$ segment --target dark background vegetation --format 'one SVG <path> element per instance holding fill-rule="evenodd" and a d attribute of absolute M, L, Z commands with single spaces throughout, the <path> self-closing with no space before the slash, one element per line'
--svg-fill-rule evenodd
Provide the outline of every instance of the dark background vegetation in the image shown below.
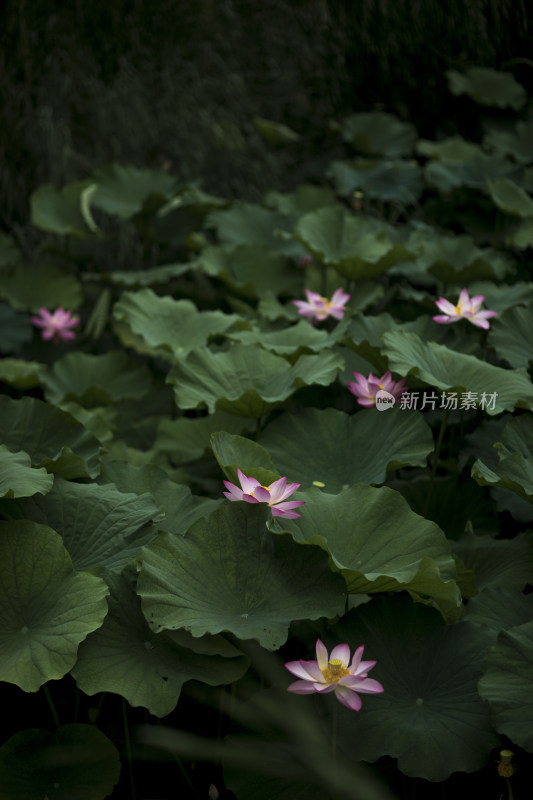
<path fill-rule="evenodd" d="M 217 194 L 257 200 L 267 188 L 288 189 L 303 179 L 321 178 L 325 164 L 337 154 L 338 140 L 329 123 L 352 112 L 382 108 L 414 121 L 423 137 L 440 137 L 467 125 L 471 101 L 450 97 L 443 71 L 477 65 L 510 70 L 528 88 L 533 88 L 533 62 L 526 59 L 533 43 L 533 5 L 531 0 L 201 0 L 197 4 L 182 0 L 4 0 L 0 13 L 0 173 L 1 177 L 0 224 L 7 231 L 27 221 L 29 193 L 47 181 L 59 186 L 88 176 L 95 167 L 114 161 L 137 166 L 168 167 L 183 180 L 203 178 L 204 188 Z M 278 150 L 267 146 L 252 123 L 255 115 L 286 124 L 303 136 L 301 142 Z"/>

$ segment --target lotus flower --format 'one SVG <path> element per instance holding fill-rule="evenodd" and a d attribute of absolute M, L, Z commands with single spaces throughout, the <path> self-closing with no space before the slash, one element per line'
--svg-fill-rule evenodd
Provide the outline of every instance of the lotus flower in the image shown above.
<path fill-rule="evenodd" d="M 297 694 L 326 693 L 334 691 L 338 700 L 350 709 L 358 712 L 363 704 L 358 693 L 378 694 L 384 691 L 383 686 L 377 681 L 367 677 L 368 672 L 375 666 L 376 661 L 362 661 L 364 646 L 359 647 L 355 650 L 350 666 L 350 647 L 346 644 L 341 644 L 334 647 L 329 658 L 327 649 L 319 638 L 316 643 L 316 661 L 299 660 L 286 663 L 285 666 L 289 671 L 300 679 L 289 686 L 287 690 Z"/>
<path fill-rule="evenodd" d="M 302 516 L 290 510 L 305 504 L 305 501 L 296 501 L 282 502 L 299 488 L 301 484 L 295 483 L 287 484 L 287 477 L 282 477 L 267 487 L 263 486 L 256 479 L 244 475 L 241 470 L 237 469 L 241 488 L 228 481 L 224 481 L 224 484 L 229 491 L 222 494 L 231 501 L 244 501 L 250 503 L 267 503 L 271 508 L 273 516 L 282 516 L 286 518 L 296 518 Z"/>
<path fill-rule="evenodd" d="M 488 330 L 490 326 L 487 320 L 498 315 L 496 311 L 487 310 L 479 311 L 480 307 L 484 299 L 484 295 L 477 295 L 470 298 L 465 287 L 460 294 L 456 305 L 441 297 L 435 302 L 437 306 L 445 314 L 432 317 L 435 322 L 442 324 L 457 322 L 459 319 L 464 318 L 476 326 Z"/>
<path fill-rule="evenodd" d="M 350 298 L 350 295 L 343 293 L 343 288 L 338 288 L 333 295 L 331 301 L 317 293 L 306 290 L 307 301 L 292 301 L 299 309 L 298 313 L 306 317 L 312 321 L 321 321 L 326 319 L 330 316 L 341 321 L 344 315 L 344 306 Z"/>
<path fill-rule="evenodd" d="M 348 383 L 349 391 L 358 397 L 358 403 L 363 406 L 368 407 L 376 406 L 376 396 L 379 391 L 384 391 L 390 393 L 397 401 L 405 390 L 405 379 L 396 382 L 392 378 L 389 370 L 380 378 L 373 376 L 372 371 L 367 378 L 359 372 L 353 372 L 356 381 Z"/>
<path fill-rule="evenodd" d="M 61 306 L 52 314 L 44 308 L 39 309 L 39 316 L 31 317 L 31 320 L 35 326 L 42 328 L 41 336 L 43 340 L 48 340 L 52 339 L 55 342 L 71 340 L 75 338 L 75 333 L 69 329 L 78 326 L 80 321 L 78 317 L 71 317 L 71 311 L 65 311 Z"/>

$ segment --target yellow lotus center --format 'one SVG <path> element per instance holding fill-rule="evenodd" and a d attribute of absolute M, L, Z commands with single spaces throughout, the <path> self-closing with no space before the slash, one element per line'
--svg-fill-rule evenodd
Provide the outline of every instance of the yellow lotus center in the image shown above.
<path fill-rule="evenodd" d="M 379 388 L 383 390 L 384 389 L 384 385 L 382 384 L 378 384 Z"/>
<path fill-rule="evenodd" d="M 325 680 L 329 683 L 338 682 L 343 677 L 350 674 L 349 670 L 343 666 L 343 663 L 341 659 L 333 659 L 328 662 L 328 666 L 323 670 L 321 670 Z"/>
<path fill-rule="evenodd" d="M 462 311 L 463 303 L 459 303 L 455 308 L 455 310 L 456 314 L 461 315 L 462 313 Z"/>
<path fill-rule="evenodd" d="M 320 299 L 320 301 L 324 302 L 326 305 L 326 309 L 329 309 L 331 306 L 331 301 L 330 301 L 325 297 L 321 296 Z"/>

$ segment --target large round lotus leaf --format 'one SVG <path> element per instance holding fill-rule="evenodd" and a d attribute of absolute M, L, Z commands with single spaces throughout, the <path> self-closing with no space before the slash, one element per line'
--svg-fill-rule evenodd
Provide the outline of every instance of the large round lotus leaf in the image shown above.
<path fill-rule="evenodd" d="M 427 455 L 433 450 L 434 444 L 431 431 L 419 413 L 395 408 L 381 413 L 374 408 L 361 410 L 353 416 L 331 409 L 305 409 L 297 414 L 283 414 L 267 426 L 261 436 L 261 446 L 267 450 L 280 474 L 285 475 L 307 487 L 317 481 L 324 485 L 327 492 L 336 492 L 355 483 L 383 483 L 387 470 L 407 465 L 424 467 Z"/>
<path fill-rule="evenodd" d="M 501 314 L 511 308 L 518 306 L 530 305 L 533 301 L 533 283 L 528 283 L 521 281 L 514 284 L 506 284 L 496 283 L 492 281 L 477 281 L 469 285 L 469 291 L 471 295 L 481 294 L 484 295 L 484 307 L 496 310 Z M 489 337 L 493 334 L 491 330 Z"/>
<path fill-rule="evenodd" d="M 418 154 L 447 163 L 454 164 L 461 164 L 479 155 L 483 155 L 483 150 L 479 145 L 465 140 L 459 135 L 436 142 L 425 140 L 421 140 L 417 143 L 416 150 Z"/>
<path fill-rule="evenodd" d="M 498 208 L 506 213 L 525 218 L 529 218 L 533 217 L 533 201 L 529 195 L 519 186 L 511 180 L 504 178 L 492 181 L 487 177 L 487 187 L 491 198 Z"/>
<path fill-rule="evenodd" d="M 464 73 L 460 73 L 454 70 L 449 70 L 445 72 L 450 90 L 455 95 L 467 94 L 476 102 L 485 106 L 495 106 L 500 108 L 511 107 L 516 110 L 523 106 L 527 98 L 524 88 L 517 82 L 512 74 L 508 72 L 497 71 L 489 68 L 476 66 L 469 69 Z"/>
<path fill-rule="evenodd" d="M 414 257 L 405 248 L 391 240 L 384 225 L 380 228 L 375 222 L 349 215 L 341 205 L 322 209 L 302 216 L 295 229 L 295 235 L 318 260 L 326 264 L 334 266 L 340 274 L 351 280 L 359 280 L 379 275 L 395 264 Z"/>
<path fill-rule="evenodd" d="M 434 598 L 446 614 L 455 612 L 460 601 L 460 594 L 455 583 L 456 570 L 448 541 L 437 525 L 413 513 L 401 495 L 386 487 L 378 488 L 358 484 L 333 496 L 316 488 L 299 492 L 298 498 L 306 501 L 305 511 L 298 520 L 276 519 L 275 528 L 289 531 L 297 542 L 319 545 L 327 551 L 335 568 L 344 575 L 349 593 L 360 594 L 406 590 Z"/>
<path fill-rule="evenodd" d="M 70 310 L 74 310 L 81 304 L 83 297 L 79 282 L 75 277 L 50 264 L 45 264 L 40 266 L 19 264 L 13 273 L 2 275 L 0 279 L 0 292 L 14 309 L 37 313 L 42 306 L 53 312 L 59 307 Z"/>
<path fill-rule="evenodd" d="M 505 178 L 518 179 L 523 171 L 521 167 L 504 158 L 482 153 L 462 163 L 455 163 L 440 161 L 430 161 L 425 165 L 424 172 L 426 182 L 430 187 L 434 187 L 442 192 L 448 192 L 461 187 L 485 191 L 487 179 L 498 179 Z"/>
<path fill-rule="evenodd" d="M 505 243 L 508 247 L 515 247 L 521 250 L 524 250 L 533 247 L 533 220 L 528 219 L 516 227 L 506 238 Z"/>
<path fill-rule="evenodd" d="M 502 631 L 499 635 L 497 643 L 487 654 L 485 673 L 479 682 L 479 693 L 490 705 L 492 721 L 496 729 L 507 736 L 514 742 L 530 752 L 533 752 L 533 727 L 531 723 L 533 716 L 533 683 L 531 679 L 533 672 L 533 622 L 529 621 L 507 631 Z"/>
<path fill-rule="evenodd" d="M 270 456 L 264 447 L 253 441 L 244 437 L 230 434 L 224 431 L 220 431 L 213 434 L 211 438 L 211 446 L 218 463 L 228 479 L 239 486 L 237 468 L 240 468 L 243 473 L 260 481 L 263 486 L 268 486 L 280 477 L 277 472 Z"/>
<path fill-rule="evenodd" d="M 0 270 L 18 264 L 21 260 L 21 253 L 13 238 L 3 233 L 0 233 Z"/>
<path fill-rule="evenodd" d="M 263 293 L 269 290 L 278 295 L 297 295 L 303 291 L 304 274 L 291 265 L 286 256 L 267 249 L 261 244 L 252 242 L 235 245 L 212 246 L 205 248 L 198 258 L 196 262 L 207 274 L 221 278 L 230 286 L 236 288 L 251 297 L 262 297 Z"/>
<path fill-rule="evenodd" d="M 477 595 L 469 600 L 465 615 L 465 619 L 477 625 L 485 625 L 494 631 L 495 635 L 500 631 L 509 629 L 530 621 L 533 617 L 533 595 L 525 595 L 520 593 L 488 588 L 483 590 Z"/>
<path fill-rule="evenodd" d="M 75 663 L 79 644 L 91 632 L 100 627 L 107 612 L 106 596 L 109 592 L 104 581 L 92 575 L 75 572 L 69 555 L 57 533 L 48 527 L 25 520 L 0 523 L 0 679 L 17 685 L 26 692 L 35 692 L 45 682 L 63 677 Z"/>
<path fill-rule="evenodd" d="M 151 194 L 162 195 L 164 199 L 174 194 L 178 187 L 177 179 L 162 171 L 140 169 L 130 166 L 113 164 L 96 170 L 93 174 L 92 179 L 97 184 L 97 188 L 92 198 L 92 204 L 98 208 L 124 219 L 129 219 L 142 209 L 145 199 Z"/>
<path fill-rule="evenodd" d="M 343 139 L 364 155 L 382 155 L 393 157 L 408 155 L 412 153 L 417 136 L 416 130 L 411 124 L 403 122 L 393 115 L 383 112 L 364 112 L 354 114 L 345 119 L 341 128 Z"/>
<path fill-rule="evenodd" d="M 229 658 L 223 642 L 219 649 L 215 638 L 211 643 L 211 649 L 204 653 L 198 653 L 186 646 L 190 638 L 193 643 L 198 642 L 184 632 L 181 645 L 174 642 L 163 633 L 157 635 L 153 633 L 141 611 L 139 598 L 135 593 L 135 576 L 133 569 L 120 576 L 104 571 L 98 572 L 104 577 L 110 587 L 109 612 L 103 625 L 83 642 L 78 652 L 78 659 L 71 672 L 81 690 L 89 695 L 109 691 L 125 697 L 131 706 L 142 706 L 158 717 L 166 716 L 175 708 L 184 682 L 193 679 L 212 685 L 227 684 L 239 679 L 247 669 L 248 662 L 239 651 L 228 644 Z"/>
<path fill-rule="evenodd" d="M 333 181 L 338 193 L 342 196 L 351 197 L 355 190 L 360 190 L 366 196 L 372 199 L 378 199 L 403 205 L 411 205 L 416 203 L 423 190 L 423 173 L 420 167 L 415 161 L 387 160 L 379 162 L 363 160 L 349 162 L 343 161 L 333 161 L 328 171 L 328 175 Z"/>
<path fill-rule="evenodd" d="M 211 434 L 222 430 L 228 433 L 242 434 L 251 430 L 255 425 L 250 419 L 219 411 L 213 414 L 196 418 L 182 417 L 176 420 L 164 419 L 159 424 L 154 448 L 159 452 L 167 454 L 176 465 L 181 462 L 193 460 L 201 457 L 211 448 L 210 438 Z"/>
<path fill-rule="evenodd" d="M 453 542 L 453 550 L 468 568 L 473 570 L 477 587 L 481 589 L 487 587 L 505 589 L 510 591 L 519 592 L 530 582 L 533 569 L 533 535 L 529 533 L 520 533 L 514 539 L 496 540 L 486 536 L 480 536 L 470 533 L 457 542 Z"/>
<path fill-rule="evenodd" d="M 259 345 L 263 348 L 279 355 L 303 354 L 307 352 L 319 352 L 327 348 L 333 347 L 339 339 L 345 335 L 345 328 L 350 321 L 346 317 L 344 325 L 336 325 L 335 329 L 330 333 L 325 330 L 316 328 L 306 320 L 302 320 L 295 325 L 278 330 L 270 331 L 255 330 L 251 331 L 236 331 L 228 334 L 228 338 L 246 345 Z"/>
<path fill-rule="evenodd" d="M 122 351 L 111 351 L 101 355 L 94 355 L 78 352 L 70 354 L 55 362 L 49 373 L 45 376 L 46 396 L 53 403 L 59 403 L 64 400 L 74 400 L 87 407 L 116 403 L 125 399 L 145 397 L 151 386 L 150 371 L 145 366 L 140 366 Z"/>
<path fill-rule="evenodd" d="M 13 452 L 5 445 L 0 445 L 0 498 L 28 497 L 38 493 L 45 494 L 50 491 L 53 485 L 53 476 L 48 474 L 44 468 L 33 468 L 30 457 L 25 451 Z"/>
<path fill-rule="evenodd" d="M 185 357 L 191 349 L 205 345 L 209 337 L 220 335 L 233 325 L 238 318 L 235 314 L 228 315 L 218 311 L 199 312 L 194 304 L 188 300 L 175 300 L 168 296 L 160 297 L 147 288 L 136 292 L 123 292 L 121 299 L 113 306 L 113 316 L 118 334 L 126 346 L 133 346 L 137 351 L 161 356 L 168 359 Z"/>
<path fill-rule="evenodd" d="M 473 528 L 496 534 L 500 529 L 500 524 L 488 489 L 482 490 L 472 481 L 465 480 L 463 476 L 430 477 L 429 472 L 411 479 L 388 479 L 387 485 L 401 493 L 415 513 L 432 520 L 443 530 L 449 540 L 457 540 L 462 536 L 469 520 Z"/>
<path fill-rule="evenodd" d="M 221 244 L 236 245 L 248 243 L 259 243 L 275 253 L 280 253 L 298 258 L 301 253 L 300 248 L 292 239 L 282 235 L 284 231 L 290 230 L 292 224 L 285 215 L 250 203 L 235 202 L 230 209 L 213 211 L 208 216 L 205 223 L 206 227 L 215 229 Z"/>
<path fill-rule="evenodd" d="M 34 398 L 26 397 L 16 400 L 3 396 L 0 399 L 0 438 L 6 446 L 13 450 L 23 450 L 30 455 L 32 464 L 37 467 L 44 467 L 50 472 L 57 473 L 68 479 L 84 477 L 95 477 L 99 471 L 98 455 L 99 451 L 99 442 L 88 430 L 68 413 Z"/>
<path fill-rule="evenodd" d="M 154 631 L 185 628 L 195 637 L 227 631 L 242 639 L 256 639 L 267 649 L 276 650 L 286 641 L 289 624 L 295 620 L 329 617 L 342 613 L 345 600 L 344 581 L 329 569 L 327 555 L 319 548 L 302 548 L 289 536 L 275 536 L 268 531 L 265 524 L 271 513 L 265 505 L 235 502 L 225 504 L 206 520 L 199 520 L 184 537 L 163 534 L 142 550 L 142 567 L 138 583 L 138 593 L 141 597 L 143 613 Z"/>
<path fill-rule="evenodd" d="M 292 365 L 288 365 L 286 360 L 258 347 L 236 345 L 226 352 L 214 353 L 206 349 L 193 350 L 185 360 L 177 363 L 169 374 L 168 380 L 173 383 L 177 406 L 183 409 L 193 409 L 207 406 L 210 413 L 219 410 L 249 417 L 260 417 L 284 401 L 299 388 L 312 384 L 327 386 L 334 381 L 338 370 L 344 365 L 340 356 L 330 352 L 302 356 Z"/>
<path fill-rule="evenodd" d="M 23 344 L 31 340 L 33 335 L 33 327 L 27 315 L 19 314 L 13 311 L 9 305 L 0 303 L 0 330 L 2 330 L 2 339 L 0 342 L 0 352 L 5 353 L 14 353 L 20 351 Z"/>
<path fill-rule="evenodd" d="M 403 597 L 375 599 L 351 612 L 331 630 L 326 645 L 348 642 L 354 650 L 360 643 L 365 645 L 364 658 L 378 661 L 370 676 L 383 684 L 384 693 L 376 695 L 360 695 L 364 705 L 358 714 L 343 708 L 338 709 L 338 741 L 340 747 L 350 759 L 374 761 L 385 754 L 398 759 L 398 767 L 404 774 L 442 782 L 453 772 L 473 772 L 486 765 L 492 749 L 500 742 L 490 725 L 488 706 L 478 695 L 477 682 L 482 672 L 484 655 L 493 638 L 490 632 L 466 622 L 447 626 L 436 611 Z"/>
<path fill-rule="evenodd" d="M 52 491 L 42 498 L 35 497 L 22 500 L 4 500 L 0 502 L 0 512 L 9 519 L 26 519 L 49 526 L 60 534 L 76 569 L 82 571 L 98 566 L 104 566 L 115 571 L 120 571 L 154 535 L 156 529 L 149 525 L 150 521 L 161 519 L 162 514 L 150 495 L 123 494 L 113 485 L 80 484 L 65 481 L 56 476 Z"/>
<path fill-rule="evenodd" d="M 0 359 L 0 380 L 19 389 L 25 389 L 32 388 L 41 384 L 47 368 L 46 365 L 38 362 L 11 358 Z"/>
<path fill-rule="evenodd" d="M 515 161 L 525 164 L 531 164 L 533 161 L 533 120 L 519 121 L 514 127 L 514 131 L 502 130 L 495 128 L 489 128 L 483 139 L 483 144 L 484 148 L 489 150 L 499 156 L 511 156 Z"/>
<path fill-rule="evenodd" d="M 62 235 L 85 236 L 94 232 L 95 228 L 89 209 L 89 202 L 95 191 L 91 188 L 95 185 L 90 181 L 84 181 L 71 184 L 58 191 L 53 185 L 44 185 L 35 190 L 30 197 L 31 215 L 32 224 L 44 231 Z"/>
<path fill-rule="evenodd" d="M 264 198 L 264 202 L 267 207 L 278 211 L 287 216 L 300 216 L 311 211 L 327 206 L 336 205 L 337 201 L 335 194 L 331 188 L 326 186 L 318 186 L 310 184 L 302 184 L 296 188 L 295 192 L 287 193 L 282 193 L 275 191 L 268 191 Z"/>
<path fill-rule="evenodd" d="M 507 360 L 511 366 L 517 368 L 528 367 L 530 361 L 533 361 L 533 344 L 531 333 L 533 326 L 533 302 L 526 306 L 516 306 L 507 310 L 494 324 L 489 332 L 488 339 L 489 345 L 493 347 L 500 358 Z"/>
<path fill-rule="evenodd" d="M 479 436 L 476 441 L 477 447 L 481 448 L 481 458 L 472 465 L 472 475 L 479 484 L 500 487 L 515 493 L 523 500 L 533 504 L 533 420 L 530 414 L 511 419 L 500 431 L 492 431 L 483 438 Z M 495 438 L 500 440 L 494 444 Z"/>
<path fill-rule="evenodd" d="M 477 407 L 481 408 L 481 402 L 484 397 L 484 412 L 494 416 L 505 410 L 513 411 L 515 407 L 533 409 L 533 387 L 525 370 L 507 370 L 484 362 L 473 356 L 460 353 L 433 342 L 425 342 L 413 332 L 395 331 L 383 334 L 384 352 L 389 359 L 390 368 L 404 376 L 414 374 L 426 383 L 441 389 L 472 393 Z"/>
<path fill-rule="evenodd" d="M 105 461 L 100 478 L 100 483 L 113 484 L 120 492 L 127 493 L 132 492 L 138 495 L 149 493 L 164 516 L 157 524 L 157 529 L 173 533 L 185 533 L 191 525 L 201 517 L 209 515 L 222 502 L 203 497 L 193 496 L 187 486 L 171 481 L 163 470 L 154 465 L 135 466 L 131 463 L 120 461 Z"/>
<path fill-rule="evenodd" d="M 0 749 L 0 784 L 2 788 L 2 800 L 29 800 L 33 798 L 53 798 L 57 800 L 103 800 L 110 795 L 119 778 L 121 765 L 119 755 L 112 742 L 94 726 L 80 723 L 72 723 L 59 728 L 53 733 L 39 729 L 28 729 L 20 731 L 7 740 Z"/>

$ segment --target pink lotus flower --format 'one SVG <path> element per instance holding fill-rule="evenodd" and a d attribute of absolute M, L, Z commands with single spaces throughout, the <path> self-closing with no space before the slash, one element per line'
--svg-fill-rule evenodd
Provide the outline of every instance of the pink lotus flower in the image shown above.
<path fill-rule="evenodd" d="M 65 311 L 61 306 L 52 314 L 44 308 L 39 309 L 39 316 L 30 317 L 34 325 L 43 329 L 41 335 L 43 340 L 48 340 L 52 339 L 55 343 L 61 340 L 67 341 L 75 338 L 75 333 L 69 329 L 78 326 L 80 321 L 78 317 L 71 317 L 71 311 Z"/>
<path fill-rule="evenodd" d="M 329 658 L 327 649 L 319 638 L 316 643 L 316 661 L 299 660 L 286 663 L 285 667 L 300 679 L 289 686 L 287 690 L 297 694 L 326 693 L 334 691 L 338 700 L 352 710 L 359 711 L 363 703 L 357 693 L 375 694 L 384 692 L 383 686 L 377 681 L 367 677 L 368 672 L 375 666 L 376 661 L 362 661 L 364 646 L 360 646 L 355 651 L 349 667 L 350 649 L 347 644 L 341 644 L 334 647 Z"/>
<path fill-rule="evenodd" d="M 389 370 L 380 378 L 374 377 L 372 371 L 367 379 L 359 372 L 353 372 L 356 381 L 348 383 L 349 391 L 358 397 L 358 403 L 363 406 L 368 407 L 376 406 L 376 396 L 379 391 L 384 391 L 390 393 L 397 401 L 405 391 L 405 379 L 396 382 L 392 378 Z"/>
<path fill-rule="evenodd" d="M 441 324 L 453 323 L 462 318 L 467 320 L 476 326 L 488 330 L 490 326 L 487 320 L 498 315 L 496 311 L 485 310 L 481 311 L 479 309 L 484 299 L 484 295 L 478 295 L 470 298 L 465 287 L 460 294 L 456 305 L 441 297 L 435 302 L 438 308 L 445 314 L 432 317 L 434 321 Z"/>
<path fill-rule="evenodd" d="M 286 518 L 296 518 L 302 516 L 290 510 L 305 504 L 305 501 L 299 501 L 281 502 L 293 494 L 301 485 L 297 483 L 287 484 L 287 477 L 282 477 L 267 487 L 263 486 L 254 478 L 245 476 L 240 469 L 236 469 L 242 489 L 228 481 L 222 481 L 229 491 L 222 494 L 231 501 L 238 501 L 242 500 L 249 503 L 267 503 L 271 508 L 273 516 L 282 516 Z"/>
<path fill-rule="evenodd" d="M 333 295 L 331 301 L 317 293 L 306 290 L 307 301 L 292 301 L 299 309 L 298 313 L 310 319 L 312 322 L 325 320 L 330 316 L 340 320 L 344 317 L 344 306 L 350 298 L 350 295 L 343 293 L 343 288 L 338 288 Z"/>

